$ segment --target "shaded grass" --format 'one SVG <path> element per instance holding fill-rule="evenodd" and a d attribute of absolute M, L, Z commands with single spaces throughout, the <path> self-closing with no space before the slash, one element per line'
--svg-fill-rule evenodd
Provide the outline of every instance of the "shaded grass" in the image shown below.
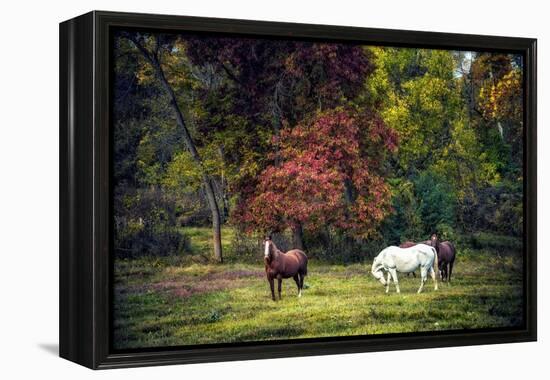
<path fill-rule="evenodd" d="M 420 279 L 400 276 L 401 295 L 396 294 L 393 285 L 390 294 L 384 294 L 384 288 L 370 276 L 370 263 L 347 265 L 328 265 L 311 261 L 303 298 L 298 299 L 296 287 L 292 279 L 283 281 L 283 300 L 276 302 L 271 301 L 268 284 L 264 277 L 263 264 L 259 258 L 257 264 L 195 264 L 151 258 L 116 261 L 115 266 L 114 341 L 116 349 L 130 348 L 319 337 L 446 330 L 450 329 L 507 327 L 521 324 L 522 295 L 521 278 L 521 260 L 512 256 L 498 257 L 477 250 L 475 254 L 458 257 L 454 273 L 453 285 L 440 284 L 440 290 L 435 293 L 431 279 L 427 282 L 423 294 L 416 294 Z"/>

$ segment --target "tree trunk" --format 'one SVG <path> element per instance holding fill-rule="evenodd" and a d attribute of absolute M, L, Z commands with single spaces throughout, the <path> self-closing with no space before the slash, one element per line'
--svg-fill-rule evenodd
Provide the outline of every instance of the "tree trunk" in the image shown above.
<path fill-rule="evenodd" d="M 221 218 L 218 206 L 216 201 L 215 196 L 211 182 L 209 182 L 210 186 L 205 186 L 208 202 L 212 215 L 213 241 L 214 252 L 214 256 L 215 260 L 219 262 L 223 262 L 222 250 L 221 239 Z"/>
<path fill-rule="evenodd" d="M 304 250 L 303 237 L 303 232 L 301 223 L 297 223 L 296 225 L 292 227 L 292 239 L 293 249 L 297 249 Z"/>
<path fill-rule="evenodd" d="M 226 170 L 222 169 L 221 176 L 220 187 L 222 206 L 222 222 L 224 222 L 228 219 L 229 215 L 229 202 L 227 194 L 227 181 L 225 175 L 225 171 Z M 226 162 L 224 149 L 223 145 L 220 145 L 218 148 L 222 162 Z"/>
<path fill-rule="evenodd" d="M 181 111 L 177 102 L 176 96 L 173 90 L 167 80 L 156 53 L 150 52 L 136 40 L 129 38 L 140 51 L 144 57 L 151 65 L 155 71 L 157 77 L 170 99 L 170 103 L 174 111 L 178 125 L 182 130 L 185 143 L 194 161 L 202 168 L 203 166 L 202 160 L 196 148 L 195 144 L 187 127 Z M 212 180 L 207 173 L 203 170 L 202 177 L 207 200 L 212 216 L 213 239 L 214 255 L 215 260 L 219 262 L 223 262 L 221 239 L 221 218 L 219 208 L 216 199 Z"/>

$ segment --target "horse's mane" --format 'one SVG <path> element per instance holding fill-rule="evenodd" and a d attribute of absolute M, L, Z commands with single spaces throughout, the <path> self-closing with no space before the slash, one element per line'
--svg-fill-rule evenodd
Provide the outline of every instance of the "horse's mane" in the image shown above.
<path fill-rule="evenodd" d="M 283 254 L 285 253 L 278 249 L 278 248 L 272 239 L 271 241 L 270 239 L 274 255 L 275 258 L 277 256 Z"/>

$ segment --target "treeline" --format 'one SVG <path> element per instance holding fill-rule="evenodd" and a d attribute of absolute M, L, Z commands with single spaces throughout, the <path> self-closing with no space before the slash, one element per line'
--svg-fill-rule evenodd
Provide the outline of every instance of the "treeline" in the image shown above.
<path fill-rule="evenodd" d="M 267 233 L 288 234 L 290 246 L 305 247 L 318 257 L 339 256 L 348 260 L 361 259 L 372 246 L 424 239 L 435 231 L 447 238 L 479 231 L 518 237 L 522 232 L 522 57 L 513 55 L 361 46 L 356 45 L 185 35 L 118 33 L 114 45 L 114 182 L 115 248 L 119 256 L 180 254 L 188 250 L 184 226 L 211 226 L 214 259 L 222 261 L 221 225 L 230 225 L 238 231 L 239 238 Z"/>

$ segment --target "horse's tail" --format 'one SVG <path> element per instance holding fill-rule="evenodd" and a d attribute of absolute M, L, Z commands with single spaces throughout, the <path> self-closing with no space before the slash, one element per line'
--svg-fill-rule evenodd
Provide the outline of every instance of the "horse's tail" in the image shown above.
<path fill-rule="evenodd" d="M 456 248 L 453 243 L 449 242 L 448 243 L 452 250 L 454 256 L 455 255 L 456 257 L 457 252 Z"/>
<path fill-rule="evenodd" d="M 438 257 L 436 249 L 433 247 L 431 247 L 431 249 L 434 254 L 433 269 L 436 276 L 437 278 L 438 272 Z"/>

